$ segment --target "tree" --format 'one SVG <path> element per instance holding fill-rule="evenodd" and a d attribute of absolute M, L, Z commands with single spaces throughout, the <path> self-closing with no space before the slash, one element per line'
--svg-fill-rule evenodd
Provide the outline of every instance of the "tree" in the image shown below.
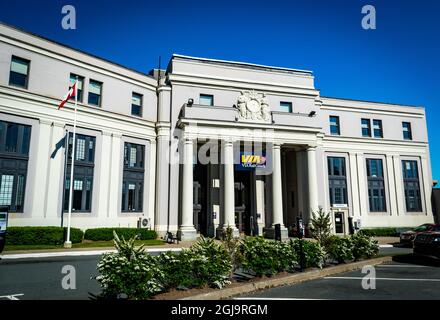
<path fill-rule="evenodd" d="M 312 212 L 312 217 L 310 223 L 310 229 L 312 237 L 317 240 L 320 245 L 324 247 L 329 236 L 330 238 L 332 225 L 329 213 L 324 212 L 322 208 L 318 208 L 320 209 L 316 212 Z"/>

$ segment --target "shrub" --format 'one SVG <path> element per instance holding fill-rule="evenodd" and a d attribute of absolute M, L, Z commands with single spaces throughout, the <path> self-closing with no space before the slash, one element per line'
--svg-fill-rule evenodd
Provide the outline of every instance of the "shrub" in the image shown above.
<path fill-rule="evenodd" d="M 402 231 L 403 232 L 414 228 L 403 227 L 401 228 L 381 228 L 361 229 L 360 232 L 362 233 L 369 236 L 384 237 L 398 237 Z"/>
<path fill-rule="evenodd" d="M 163 285 L 165 290 L 178 287 L 184 287 L 188 288 L 195 287 L 200 287 L 206 285 L 213 287 L 221 288 L 228 284 L 232 269 L 232 265 L 229 254 L 223 246 L 217 243 L 213 239 L 201 237 L 198 242 L 193 245 L 190 249 L 184 249 L 178 254 L 170 252 L 159 254 L 158 261 L 164 274 Z"/>
<path fill-rule="evenodd" d="M 319 208 L 318 212 L 312 212 L 312 217 L 310 221 L 310 232 L 312 237 L 317 240 L 320 245 L 324 246 L 325 241 L 330 237 L 331 233 L 332 226 L 330 217 L 330 213 L 325 213 L 322 208 Z"/>
<path fill-rule="evenodd" d="M 67 228 L 55 227 L 46 226 L 48 227 L 8 227 L 7 232 L 6 243 L 12 245 L 60 245 L 64 243 L 67 232 Z M 72 243 L 78 243 L 82 242 L 83 236 L 83 232 L 79 229 L 71 228 L 70 239 Z"/>
<path fill-rule="evenodd" d="M 255 272 L 259 276 L 266 275 L 270 276 L 278 272 L 287 271 L 293 271 L 295 266 L 297 263 L 297 257 L 296 253 L 289 244 L 277 241 L 266 240 L 261 237 L 246 237 L 244 240 L 240 248 L 243 258 L 243 268 Z"/>
<path fill-rule="evenodd" d="M 120 294 L 126 294 L 129 299 L 146 299 L 162 290 L 162 284 L 164 277 L 160 269 L 156 259 L 144 251 L 143 246 L 135 249 L 135 237 L 125 241 L 124 237 L 119 238 L 115 231 L 114 233 L 114 241 L 117 252 L 104 254 L 98 264 L 97 269 L 101 274 L 95 278 L 103 288 L 102 296 L 109 298 L 115 298 Z"/>
<path fill-rule="evenodd" d="M 305 258 L 305 267 L 316 267 L 321 268 L 324 266 L 327 254 L 323 247 L 317 242 L 315 242 L 304 240 L 294 239 L 296 240 L 290 240 L 290 244 L 291 248 L 295 251 L 298 257 L 300 257 L 300 240 L 303 244 L 303 250 Z"/>
<path fill-rule="evenodd" d="M 230 283 L 229 279 L 232 271 L 232 263 L 229 254 L 223 246 L 217 243 L 211 238 L 205 238 L 202 236 L 190 249 L 194 256 L 192 260 L 193 262 L 193 273 L 195 278 L 200 280 L 202 285 L 206 283 L 210 286 L 220 288 Z"/>
<path fill-rule="evenodd" d="M 234 237 L 232 228 L 228 226 L 224 233 L 223 234 L 222 240 L 222 244 L 225 249 L 228 253 L 232 264 L 232 271 L 234 271 L 240 267 L 243 261 L 243 256 L 240 247 L 242 243 L 241 239 L 238 237 Z"/>
<path fill-rule="evenodd" d="M 84 239 L 94 241 L 108 241 L 113 240 L 114 236 L 113 235 L 113 231 L 115 231 L 119 237 L 123 237 L 127 239 L 135 237 L 138 237 L 137 240 L 145 240 L 156 239 L 157 235 L 154 230 L 134 228 L 97 228 L 93 229 L 87 229 L 84 235 Z"/>
<path fill-rule="evenodd" d="M 355 261 L 364 258 L 370 258 L 378 254 L 379 248 L 378 241 L 372 237 L 367 235 L 361 232 L 359 232 L 351 236 L 351 238 L 353 245 L 353 254 Z"/>
<path fill-rule="evenodd" d="M 343 263 L 347 261 L 350 261 L 354 259 L 353 252 L 354 247 L 353 242 L 351 237 L 342 238 L 337 236 L 331 236 L 326 243 L 325 249 L 330 259 L 334 260 L 339 263 Z"/>
<path fill-rule="evenodd" d="M 158 263 L 163 273 L 163 277 L 162 284 L 164 290 L 168 290 L 172 288 L 182 287 L 189 288 L 194 287 L 200 285 L 200 282 L 194 278 L 193 273 L 193 267 L 192 269 L 194 258 L 193 252 L 188 249 L 183 249 L 180 253 L 166 252 L 160 254 L 157 258 Z"/>

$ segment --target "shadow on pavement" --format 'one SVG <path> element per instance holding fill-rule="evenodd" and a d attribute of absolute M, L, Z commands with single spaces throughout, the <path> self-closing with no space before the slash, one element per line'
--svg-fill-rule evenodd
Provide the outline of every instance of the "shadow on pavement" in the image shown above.
<path fill-rule="evenodd" d="M 407 254 L 403 255 L 398 255 L 393 257 L 393 261 L 395 262 L 409 264 L 413 264 L 426 266 L 435 267 L 440 267 L 440 260 L 439 260 L 432 258 L 422 256 L 418 256 L 413 254 Z"/>

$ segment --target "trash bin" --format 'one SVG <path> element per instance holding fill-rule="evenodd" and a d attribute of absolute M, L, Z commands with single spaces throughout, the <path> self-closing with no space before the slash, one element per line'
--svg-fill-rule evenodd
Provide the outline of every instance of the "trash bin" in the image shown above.
<path fill-rule="evenodd" d="M 282 240 L 281 237 L 281 226 L 280 224 L 276 224 L 274 225 L 275 229 L 275 239 L 276 241 L 280 241 Z"/>
<path fill-rule="evenodd" d="M 5 245 L 6 239 L 6 235 L 8 219 L 8 207 L 0 207 L 0 252 L 1 254 L 3 250 Z"/>

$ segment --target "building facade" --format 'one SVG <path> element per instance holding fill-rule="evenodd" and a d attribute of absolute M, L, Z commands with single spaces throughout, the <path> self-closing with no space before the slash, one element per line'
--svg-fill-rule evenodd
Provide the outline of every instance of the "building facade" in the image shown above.
<path fill-rule="evenodd" d="M 182 239 L 194 239 L 197 235 L 218 236 L 229 225 L 237 233 L 273 236 L 274 225 L 279 224 L 284 238 L 300 216 L 308 223 L 312 212 L 320 208 L 331 213 L 335 233 L 347 234 L 349 217 L 363 228 L 413 226 L 433 221 L 431 202 L 432 180 L 425 109 L 418 107 L 323 97 L 315 87 L 313 72 L 307 71 L 174 55 L 165 69 L 144 74 L 5 25 L 0 25 L 0 204 L 10 207 L 10 226 L 65 225 L 69 188 L 69 168 L 75 160 L 72 226 L 81 228 L 108 227 L 136 227 L 139 219 L 147 219 L 146 225 L 162 234 L 167 231 L 178 232 Z M 73 101 L 57 111 L 59 101 L 77 78 L 78 82 L 78 125 L 75 154 L 72 161 Z"/>

